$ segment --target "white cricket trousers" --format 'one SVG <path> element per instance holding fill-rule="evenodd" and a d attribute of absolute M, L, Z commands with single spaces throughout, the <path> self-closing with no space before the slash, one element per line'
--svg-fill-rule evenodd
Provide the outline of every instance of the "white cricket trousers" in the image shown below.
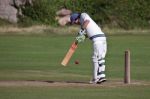
<path fill-rule="evenodd" d="M 107 45 L 106 40 L 99 40 L 101 41 L 97 41 L 93 42 L 93 54 L 92 58 L 93 64 L 93 79 L 96 80 L 97 80 L 106 76 L 105 73 L 105 57 L 107 50 Z"/>

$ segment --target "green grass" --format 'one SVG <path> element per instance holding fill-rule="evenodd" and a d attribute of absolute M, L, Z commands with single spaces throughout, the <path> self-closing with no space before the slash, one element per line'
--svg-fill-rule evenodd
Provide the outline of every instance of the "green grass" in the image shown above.
<path fill-rule="evenodd" d="M 150 88 L 146 87 L 132 86 L 133 87 L 119 88 L 53 88 L 39 87 L 41 88 L 33 87 L 17 87 L 19 88 L 11 87 L 12 88 L 5 87 L 1 88 L 0 93 L 1 99 L 89 99 L 94 98 L 94 99 L 98 98 L 113 99 L 145 99 L 149 99 L 149 96 Z"/>
<path fill-rule="evenodd" d="M 88 81 L 91 79 L 92 69 L 91 59 L 92 51 L 92 43 L 88 40 L 84 43 L 79 45 L 79 46 L 68 65 L 68 67 L 64 67 L 60 65 L 60 63 L 70 46 L 73 40 L 73 36 L 59 36 L 55 35 L 41 36 L 12 36 L 6 35 L 4 36 L 0 36 L 0 80 L 39 80 L 62 81 Z M 23 87 L 25 86 L 19 87 L 0 87 L 0 95 L 1 99 L 61 99 L 80 99 L 87 98 L 85 99 L 97 98 L 114 99 L 118 98 L 129 99 L 149 99 L 150 95 L 149 96 L 150 87 L 142 85 L 137 86 L 133 85 L 134 86 L 116 87 L 100 87 L 96 88 L 96 87 L 85 88 L 76 87 L 78 88 L 72 87 Z M 145 81 L 150 82 L 149 72 L 150 68 L 150 60 L 149 62 L 150 54 L 150 35 L 114 35 L 112 36 L 108 36 L 107 40 L 108 42 L 108 52 L 106 58 L 106 74 L 108 80 L 115 79 L 123 79 L 124 71 L 124 51 L 129 48 L 131 52 L 131 80 Z M 79 65 L 75 65 L 73 61 L 77 59 L 81 61 Z"/>
<path fill-rule="evenodd" d="M 26 79 L 24 80 L 32 79 L 36 79 L 38 80 L 43 79 L 48 80 L 46 79 L 57 78 L 62 78 L 63 80 L 63 76 L 67 77 L 68 74 L 68 81 L 70 78 L 69 74 L 70 75 L 74 75 L 75 78 L 81 77 L 82 79 L 85 78 L 86 80 L 90 79 L 91 75 L 92 64 L 91 63 L 92 47 L 92 43 L 88 40 L 87 39 L 85 43 L 79 45 L 78 49 L 77 50 L 66 68 L 60 65 L 60 63 L 64 56 L 68 50 L 73 40 L 73 36 L 66 36 L 68 37 L 62 36 L 0 36 L 0 79 L 11 80 L 16 79 L 14 80 Z M 149 39 L 150 39 L 149 35 L 126 35 L 120 36 L 122 35 L 118 36 L 110 36 L 107 38 L 108 44 L 108 52 L 106 58 L 106 71 L 108 78 L 123 78 L 124 70 L 124 52 L 126 49 L 130 49 L 131 53 L 131 67 L 132 79 L 139 80 L 150 80 L 149 78 L 150 72 L 149 73 L 150 66 L 149 68 L 150 63 L 149 59 L 150 55 L 149 51 L 150 49 L 149 45 L 150 43 Z M 75 65 L 74 62 L 76 59 L 80 61 L 80 65 Z M 13 75 L 8 75 L 11 73 Z"/>

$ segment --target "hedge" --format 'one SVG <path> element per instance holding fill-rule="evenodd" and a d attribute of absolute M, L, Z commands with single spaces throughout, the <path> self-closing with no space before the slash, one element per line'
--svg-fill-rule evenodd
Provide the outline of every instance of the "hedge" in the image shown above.
<path fill-rule="evenodd" d="M 103 25 L 101 26 L 106 26 L 111 28 L 116 27 L 128 29 L 137 28 L 148 28 L 150 24 L 149 22 L 150 20 L 150 0 L 34 0 L 34 5 L 32 6 L 28 6 L 24 9 L 23 10 L 24 15 L 25 13 L 26 19 L 31 19 L 32 22 L 35 22 L 44 24 L 55 25 L 56 27 L 55 15 L 56 11 L 57 11 L 63 7 L 67 8 L 73 11 L 74 12 L 86 12 L 91 15 L 91 16 L 97 23 Z"/>

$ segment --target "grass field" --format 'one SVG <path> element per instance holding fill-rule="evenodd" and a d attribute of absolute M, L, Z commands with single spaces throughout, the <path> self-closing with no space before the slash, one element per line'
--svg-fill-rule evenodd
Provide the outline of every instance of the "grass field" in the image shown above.
<path fill-rule="evenodd" d="M 106 58 L 106 72 L 107 78 L 109 82 L 109 86 L 105 85 L 95 86 L 86 86 L 82 85 L 76 86 L 75 84 L 72 86 L 66 86 L 61 85 L 57 86 L 27 86 L 29 85 L 23 86 L 0 86 L 0 95 L 1 99 L 62 99 L 84 99 L 82 98 L 89 99 L 93 98 L 118 99 L 120 98 L 125 99 L 149 99 L 150 95 L 149 96 L 150 88 L 150 71 L 149 73 L 150 67 L 150 60 L 149 62 L 150 54 L 150 35 L 146 34 L 147 35 L 116 35 L 108 36 L 107 40 L 108 42 L 108 52 Z M 92 69 L 91 63 L 92 47 L 92 43 L 88 40 L 84 43 L 79 45 L 79 46 L 68 65 L 68 67 L 64 67 L 60 65 L 60 63 L 67 51 L 74 38 L 71 35 L 69 36 L 49 35 L 45 36 L 30 36 L 4 35 L 0 37 L 0 82 L 5 81 L 9 82 L 14 81 L 52 81 L 61 83 L 66 81 L 77 82 L 81 81 L 83 82 L 87 82 L 91 79 Z M 139 84 L 124 85 L 122 84 L 120 85 L 116 83 L 111 85 L 111 82 L 114 83 L 113 81 L 123 81 L 124 69 L 124 51 L 128 49 L 131 51 L 131 82 L 137 83 Z M 80 64 L 76 65 L 74 63 L 75 60 L 80 60 Z"/>

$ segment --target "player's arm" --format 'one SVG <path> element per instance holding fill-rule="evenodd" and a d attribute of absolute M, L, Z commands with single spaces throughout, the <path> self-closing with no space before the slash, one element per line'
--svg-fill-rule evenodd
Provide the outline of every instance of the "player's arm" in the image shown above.
<path fill-rule="evenodd" d="M 86 28 L 90 21 L 89 20 L 85 20 L 83 23 L 83 26 L 82 24 L 81 29 L 86 29 Z"/>
<path fill-rule="evenodd" d="M 87 36 L 87 33 L 86 35 L 85 30 L 90 21 L 89 20 L 85 20 L 82 25 L 77 37 L 76 38 L 77 42 L 80 43 L 80 42 L 84 42 L 84 41 Z"/>
<path fill-rule="evenodd" d="M 85 30 L 88 25 L 90 21 L 89 20 L 85 20 L 83 23 L 83 25 L 82 25 L 80 30 L 79 33 L 81 35 L 85 35 L 86 39 L 87 37 L 87 33 L 86 35 Z"/>
<path fill-rule="evenodd" d="M 85 20 L 81 26 L 81 28 L 79 32 L 77 33 L 80 35 L 86 35 L 85 30 L 90 21 L 89 20 Z"/>

